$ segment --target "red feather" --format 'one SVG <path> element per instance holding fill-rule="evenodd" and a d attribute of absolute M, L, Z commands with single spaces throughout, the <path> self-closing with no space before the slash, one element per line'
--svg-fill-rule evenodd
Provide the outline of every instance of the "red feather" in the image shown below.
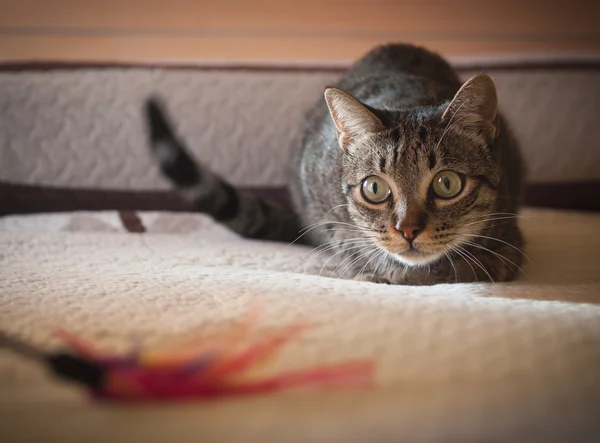
<path fill-rule="evenodd" d="M 138 351 L 123 355 L 112 355 L 103 353 L 71 333 L 61 330 L 56 332 L 78 356 L 104 368 L 104 379 L 100 387 L 94 388 L 93 393 L 97 398 L 118 401 L 150 401 L 218 397 L 228 395 L 244 395 L 271 392 L 296 387 L 319 386 L 323 387 L 372 386 L 374 367 L 372 362 L 364 360 L 350 361 L 329 365 L 280 373 L 256 379 L 249 378 L 248 371 L 272 356 L 287 343 L 306 329 L 306 325 L 293 325 L 241 350 L 240 343 L 249 332 L 251 321 L 247 321 L 229 334 L 214 337 L 202 343 L 193 350 L 160 354 Z"/>

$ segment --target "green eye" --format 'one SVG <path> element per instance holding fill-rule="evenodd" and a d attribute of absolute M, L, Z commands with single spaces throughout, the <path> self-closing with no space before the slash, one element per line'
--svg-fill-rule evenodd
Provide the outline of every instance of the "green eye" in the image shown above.
<path fill-rule="evenodd" d="M 364 199 L 368 202 L 374 204 L 378 204 L 383 202 L 387 200 L 391 193 L 390 187 L 388 185 L 381 177 L 375 175 L 367 177 L 363 180 L 361 188 L 361 192 Z"/>
<path fill-rule="evenodd" d="M 452 198 L 458 195 L 462 190 L 463 186 L 463 182 L 460 176 L 456 173 L 452 171 L 442 171 L 437 174 L 434 179 L 432 185 L 433 190 L 438 197 L 446 199 Z"/>

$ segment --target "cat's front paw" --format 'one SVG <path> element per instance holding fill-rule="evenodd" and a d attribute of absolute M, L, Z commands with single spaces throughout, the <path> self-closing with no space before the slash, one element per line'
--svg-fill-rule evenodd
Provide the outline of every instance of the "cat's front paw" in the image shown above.
<path fill-rule="evenodd" d="M 359 281 L 376 283 L 387 284 L 391 284 L 390 280 L 389 280 L 385 277 L 379 275 L 369 274 L 361 274 L 363 273 L 356 275 L 352 280 Z"/>

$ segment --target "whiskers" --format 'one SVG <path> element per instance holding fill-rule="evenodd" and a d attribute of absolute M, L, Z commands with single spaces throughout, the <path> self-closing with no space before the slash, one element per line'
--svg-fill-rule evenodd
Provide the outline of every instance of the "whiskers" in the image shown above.
<path fill-rule="evenodd" d="M 373 244 L 373 240 L 363 237 L 354 237 L 356 238 L 344 239 L 336 239 L 321 244 L 315 247 L 303 256 L 294 270 L 303 265 L 302 272 L 306 272 L 309 264 L 323 254 L 332 251 L 336 251 L 327 261 L 327 262 L 340 254 L 345 252 L 368 247 Z"/>
<path fill-rule="evenodd" d="M 463 224 L 460 226 L 464 227 L 473 226 L 475 225 L 498 221 L 504 221 L 502 220 L 511 221 L 520 218 L 524 218 L 523 216 L 518 214 L 512 213 L 506 213 L 498 212 L 496 213 L 492 213 L 484 215 L 480 218 L 469 223 Z M 497 226 L 502 223 L 497 224 L 489 227 Z"/>
<path fill-rule="evenodd" d="M 463 237 L 487 239 L 486 240 L 498 242 L 511 248 L 515 250 L 525 258 L 533 265 L 535 266 L 535 264 L 531 258 L 523 251 L 517 247 L 510 243 L 504 240 L 494 237 L 478 234 L 458 234 Z M 482 245 L 477 245 L 480 246 Z"/>
<path fill-rule="evenodd" d="M 503 255 L 497 252 L 483 246 L 474 242 L 463 240 L 463 244 L 465 244 L 474 248 L 483 250 L 492 254 L 497 257 L 507 265 L 511 265 L 512 266 L 519 271 L 531 282 L 531 279 L 527 273 L 518 265 Z"/>
<path fill-rule="evenodd" d="M 301 267 L 304 274 L 312 261 L 313 262 L 319 257 L 329 252 L 335 252 L 325 262 L 321 267 L 319 275 L 321 275 L 329 262 L 339 255 L 349 252 L 351 257 L 368 252 L 375 246 L 373 234 L 378 232 L 374 229 L 366 226 L 362 226 L 344 222 L 325 220 L 305 227 L 300 233 L 299 237 L 287 246 L 296 242 L 302 237 L 311 232 L 316 230 L 321 233 L 328 232 L 333 238 L 316 246 L 303 256 L 294 269 L 295 272 Z"/>
<path fill-rule="evenodd" d="M 449 262 L 454 272 L 455 279 L 455 283 L 458 283 L 458 275 L 456 267 L 452 258 L 451 253 L 452 249 L 449 247 L 444 247 L 443 253 L 446 258 Z"/>
<path fill-rule="evenodd" d="M 434 254 L 449 262 L 443 265 L 444 269 L 430 269 L 434 271 L 445 272 L 447 282 L 472 281 L 489 281 L 493 283 L 497 280 L 503 281 L 521 273 L 528 281 L 532 280 L 522 267 L 521 259 L 512 250 L 516 251 L 532 264 L 534 262 L 518 246 L 507 241 L 500 231 L 485 229 L 495 223 L 513 221 L 522 217 L 518 214 L 507 212 L 495 212 L 475 217 L 465 224 L 460 225 L 461 231 L 450 225 L 447 231 L 441 233 L 444 240 L 424 245 L 423 253 Z M 311 232 L 318 233 L 318 237 L 328 239 L 310 250 L 301 258 L 293 271 L 331 277 L 347 278 L 349 273 L 351 277 L 360 277 L 366 274 L 380 275 L 393 267 L 400 268 L 404 265 L 406 272 L 412 266 L 411 262 L 406 263 L 383 247 L 382 231 L 377 228 L 343 221 L 324 220 L 305 227 L 300 233 L 299 239 Z M 473 278 L 469 278 L 469 272 L 473 273 Z"/>
<path fill-rule="evenodd" d="M 512 268 L 521 273 L 531 282 L 531 278 L 529 276 L 520 265 L 516 263 L 505 255 L 500 253 L 491 246 L 489 248 L 477 242 L 476 239 L 479 238 L 490 241 L 497 242 L 513 249 L 527 259 L 531 264 L 535 266 L 532 260 L 522 250 L 506 241 L 498 238 L 479 234 L 470 234 L 456 233 L 455 236 L 460 243 L 447 245 L 446 244 L 444 253 L 452 266 L 455 274 L 455 280 L 458 280 L 457 270 L 455 262 L 453 262 L 451 252 L 462 259 L 471 269 L 477 279 L 477 273 L 476 268 L 480 269 L 493 284 L 494 280 L 489 270 L 486 266 L 486 260 L 483 260 L 474 253 L 474 250 L 480 250 L 500 260 L 505 267 Z"/>
<path fill-rule="evenodd" d="M 460 245 L 449 245 L 448 247 L 463 259 L 470 267 L 477 281 L 477 273 L 473 267 L 471 262 L 480 268 L 493 284 L 494 280 L 482 262 L 474 255 L 462 246 Z"/>
<path fill-rule="evenodd" d="M 383 249 L 379 249 L 379 251 L 370 258 L 363 266 L 356 275 L 357 277 L 361 277 L 367 268 L 370 263 L 372 262 L 376 263 L 372 274 L 377 275 L 377 272 L 382 264 L 385 266 L 390 258 L 387 252 Z"/>
<path fill-rule="evenodd" d="M 333 238 L 316 246 L 305 254 L 293 270 L 306 273 L 310 265 L 323 255 L 331 254 L 320 267 L 317 275 L 322 276 L 328 268 L 330 263 L 335 262 L 336 268 L 330 269 L 329 276 L 342 277 L 352 269 L 356 267 L 361 266 L 357 275 L 361 275 L 372 267 L 376 270 L 385 265 L 389 259 L 387 252 L 377 245 L 375 235 L 382 232 L 378 230 L 367 226 L 337 221 L 325 220 L 305 227 L 300 233 L 299 237 L 287 246 L 291 245 L 310 232 L 328 233 Z M 340 255 L 344 258 L 339 261 Z M 340 205 L 332 209 L 345 205 Z M 338 258 L 339 264 L 335 259 Z"/>
<path fill-rule="evenodd" d="M 294 244 L 310 232 L 320 227 L 326 226 L 325 232 L 328 226 L 338 225 L 360 232 L 379 232 L 371 227 L 357 225 L 350 223 L 328 220 L 324 220 L 307 226 L 299 231 L 300 235 L 294 240 L 287 245 L 288 246 Z M 337 207 L 333 207 L 330 211 L 336 208 Z M 348 206 L 346 205 L 338 205 L 341 206 Z"/>
<path fill-rule="evenodd" d="M 336 267 L 334 271 L 330 273 L 330 276 L 334 276 L 336 272 L 348 258 L 351 258 L 357 256 L 356 261 L 360 260 L 364 255 L 365 257 L 372 252 L 373 248 L 373 242 L 369 240 L 369 243 L 347 247 L 342 249 L 334 254 L 330 257 L 325 262 L 322 266 L 319 272 L 319 276 L 321 276 L 328 263 L 333 259 L 338 256 L 349 252 L 353 250 L 358 249 L 359 250 L 351 254 L 347 257 Z M 344 270 L 340 275 L 343 275 L 347 269 L 345 267 Z M 354 260 L 350 264 L 350 268 L 354 261 Z"/>
<path fill-rule="evenodd" d="M 356 253 L 352 254 L 347 257 L 330 273 L 330 277 L 335 276 L 342 277 L 363 259 L 367 259 L 367 257 L 371 256 L 367 262 L 368 263 L 378 251 L 378 249 L 375 244 L 369 246 Z M 338 271 L 348 260 L 348 263 L 338 272 Z"/>

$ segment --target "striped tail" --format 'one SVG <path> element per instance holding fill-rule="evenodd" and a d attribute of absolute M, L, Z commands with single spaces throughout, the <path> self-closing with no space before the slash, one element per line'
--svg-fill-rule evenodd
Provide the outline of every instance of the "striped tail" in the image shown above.
<path fill-rule="evenodd" d="M 246 192 L 236 189 L 207 168 L 194 161 L 174 132 L 158 101 L 150 98 L 146 104 L 146 114 L 151 149 L 164 175 L 169 178 L 183 196 L 192 203 L 195 210 L 209 215 L 243 237 L 279 241 L 294 241 L 299 235 L 298 217 L 289 210 Z"/>

